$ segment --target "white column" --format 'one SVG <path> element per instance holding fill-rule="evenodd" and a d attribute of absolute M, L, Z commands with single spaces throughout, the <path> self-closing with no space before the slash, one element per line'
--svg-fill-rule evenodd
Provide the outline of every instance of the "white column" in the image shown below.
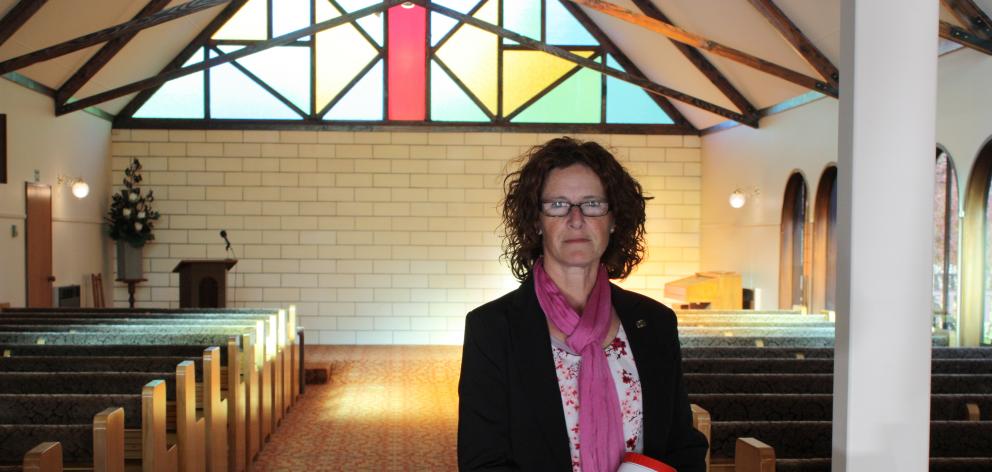
<path fill-rule="evenodd" d="M 838 276 L 833 428 L 833 470 L 852 472 L 886 471 L 919 472 L 928 471 L 931 279 L 932 260 L 937 41 L 939 1 L 933 0 L 843 0 L 841 11 L 841 61 L 838 175 Z"/>

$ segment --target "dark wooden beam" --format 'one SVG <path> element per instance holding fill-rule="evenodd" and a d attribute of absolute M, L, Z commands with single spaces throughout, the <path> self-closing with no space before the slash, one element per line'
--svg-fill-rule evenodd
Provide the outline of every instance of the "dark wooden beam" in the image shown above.
<path fill-rule="evenodd" d="M 582 66 L 636 85 L 650 92 L 662 95 L 688 104 L 701 109 L 750 126 L 756 126 L 757 122 L 741 114 L 701 99 L 653 82 L 645 78 L 635 76 L 627 72 L 612 68 L 600 63 L 572 53 L 562 48 L 550 45 L 513 32 L 432 2 L 424 6 L 429 9 L 485 30 L 504 38 L 508 38 L 521 44 L 567 60 Z"/>
<path fill-rule="evenodd" d="M 672 39 L 743 64 L 758 70 L 809 89 L 832 96 L 837 98 L 837 89 L 828 83 L 805 75 L 784 67 L 687 31 L 668 23 L 660 21 L 634 12 L 602 0 L 571 0 L 579 4 L 608 15 L 651 30 Z"/>
<path fill-rule="evenodd" d="M 967 26 L 970 32 L 979 38 L 986 40 L 992 40 L 992 21 L 986 13 L 971 0 L 941 0 L 941 3 L 960 21 Z"/>
<path fill-rule="evenodd" d="M 201 49 L 218 30 L 232 18 L 248 0 L 232 0 L 194 39 L 165 66 L 158 72 L 160 74 L 181 68 L 189 59 L 194 54 Z M 142 91 L 123 108 L 118 114 L 119 119 L 124 119 L 130 117 L 147 102 L 147 101 L 161 86 L 157 86 Z"/>
<path fill-rule="evenodd" d="M 353 21 L 357 19 L 377 12 L 384 11 L 393 6 L 403 3 L 403 0 L 386 0 L 379 4 L 357 10 L 351 13 L 309 26 L 266 41 L 259 42 L 254 45 L 237 50 L 219 57 L 214 57 L 193 65 L 165 72 L 150 78 L 141 80 L 104 92 L 68 103 L 56 111 L 58 115 L 69 113 L 84 108 L 163 84 L 168 81 L 236 60 L 261 51 L 291 43 L 300 38 Z"/>
<path fill-rule="evenodd" d="M 699 50 L 681 42 L 670 40 L 673 45 L 719 90 L 746 116 L 755 116 L 756 109 L 733 85 Z M 671 23 L 668 17 L 650 0 L 633 0 L 634 4 L 647 16 L 666 23 Z"/>
<path fill-rule="evenodd" d="M 137 30 L 110 40 L 63 84 L 56 92 L 55 100 L 56 106 L 64 104 L 113 58 L 137 34 Z M 167 6 L 170 0 L 150 0 L 141 11 L 139 11 L 132 21 L 155 14 Z"/>
<path fill-rule="evenodd" d="M 668 124 L 555 124 L 454 122 L 448 123 L 429 122 L 349 121 L 337 121 L 333 122 L 305 120 L 257 120 L 161 119 L 124 118 L 113 127 L 120 129 L 194 129 L 283 130 L 342 131 L 440 132 L 505 132 L 509 130 L 524 132 L 616 134 L 697 135 L 698 131 L 691 128 Z"/>
<path fill-rule="evenodd" d="M 940 37 L 954 42 L 988 55 L 992 55 L 992 41 L 988 41 L 982 40 L 973 35 L 968 31 L 941 20 L 939 28 L 939 35 Z"/>
<path fill-rule="evenodd" d="M 0 21 L 0 45 L 3 44 L 45 4 L 47 0 L 22 0 L 16 4 L 12 8 Z"/>
<path fill-rule="evenodd" d="M 0 77 L 34 92 L 54 99 L 56 91 L 53 89 L 43 84 L 16 72 L 11 72 L 0 76 Z M 82 110 L 84 112 L 112 123 L 116 116 L 96 107 L 88 107 Z"/>
<path fill-rule="evenodd" d="M 201 11 L 225 3 L 231 0 L 191 0 L 186 3 L 151 15 L 120 24 L 92 33 L 46 48 L 35 51 L 0 63 L 0 74 L 13 71 L 102 43 L 132 33 Z"/>
<path fill-rule="evenodd" d="M 803 58 L 825 79 L 834 87 L 838 87 L 839 74 L 837 69 L 791 20 L 772 0 L 749 0 L 752 5 L 766 18 L 796 51 Z"/>
<path fill-rule="evenodd" d="M 645 75 L 629 57 L 618 47 L 612 41 L 600 27 L 578 6 L 567 0 L 557 0 L 589 31 L 606 52 L 614 57 L 621 66 L 630 74 L 647 79 Z M 654 94 L 647 94 L 677 125 L 694 127 L 665 96 Z"/>

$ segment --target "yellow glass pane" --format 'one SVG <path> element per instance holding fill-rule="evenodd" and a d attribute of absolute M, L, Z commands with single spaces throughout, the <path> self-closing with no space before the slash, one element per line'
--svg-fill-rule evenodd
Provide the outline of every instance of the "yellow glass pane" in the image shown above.
<path fill-rule="evenodd" d="M 345 86 L 368 64 L 377 53 L 376 49 L 364 38 L 352 24 L 348 23 L 331 29 L 322 31 L 316 35 L 316 107 L 319 111 L 342 91 Z M 316 10 L 318 23 L 340 16 L 340 12 L 327 1 L 318 1 Z"/>
<path fill-rule="evenodd" d="M 541 51 L 506 50 L 503 54 L 503 116 L 509 115 L 530 99 L 560 78 L 577 65 L 574 63 Z M 573 53 L 587 58 L 593 55 L 593 51 L 572 51 Z"/>
<path fill-rule="evenodd" d="M 498 2 L 495 0 L 490 0 L 473 15 L 476 18 L 494 25 L 498 23 Z"/>
<path fill-rule="evenodd" d="M 267 4 L 266 0 L 249 0 L 246 4 L 213 35 L 213 39 L 254 40 L 263 40 L 267 39 Z"/>
<path fill-rule="evenodd" d="M 436 54 L 493 114 L 498 112 L 498 36 L 467 24 L 461 26 L 457 31 Z M 498 1 L 490 0 L 473 17 L 495 24 L 497 21 Z"/>

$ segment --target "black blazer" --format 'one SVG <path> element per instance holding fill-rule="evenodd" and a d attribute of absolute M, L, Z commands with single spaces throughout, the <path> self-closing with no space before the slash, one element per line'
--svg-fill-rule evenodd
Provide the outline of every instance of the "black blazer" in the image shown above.
<path fill-rule="evenodd" d="M 531 276 L 516 290 L 467 314 L 459 388 L 458 461 L 460 470 L 572 471 L 569 445 L 546 319 L 535 294 Z M 649 298 L 611 285 L 612 302 L 627 335 L 642 386 L 644 454 L 667 463 L 681 472 L 705 471 L 706 438 L 691 426 L 691 413 L 682 377 L 680 348 L 674 311 Z"/>

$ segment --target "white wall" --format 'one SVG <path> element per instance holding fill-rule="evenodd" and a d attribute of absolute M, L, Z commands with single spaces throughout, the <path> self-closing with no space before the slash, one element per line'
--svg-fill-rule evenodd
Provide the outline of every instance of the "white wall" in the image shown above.
<path fill-rule="evenodd" d="M 785 185 L 790 174 L 797 169 L 806 177 L 811 205 L 822 170 L 836 162 L 838 101 L 827 98 L 762 120 L 760 130 L 741 126 L 704 136 L 702 148 L 703 161 L 701 255 L 700 263 L 703 270 L 735 270 L 743 273 L 745 286 L 761 288 L 763 308 L 776 308 L 778 298 L 779 228 Z M 937 142 L 944 146 L 955 160 L 962 196 L 980 146 L 992 135 L 992 96 L 988 92 L 988 83 L 992 82 L 992 58 L 966 48 L 941 56 L 938 62 Z M 735 187 L 758 186 L 761 192 L 761 197 L 738 211 L 728 207 L 727 198 Z M 906 97 L 906 112 L 913 111 L 912 97 Z"/>
<path fill-rule="evenodd" d="M 52 186 L 54 276 L 56 286 L 82 283 L 86 274 L 104 271 L 105 247 L 100 221 L 108 199 L 109 183 L 109 145 L 110 123 L 81 112 L 55 118 L 51 99 L 5 80 L 0 80 L 0 113 L 7 114 L 7 159 L 8 183 L 0 185 L 0 302 L 8 302 L 15 306 L 23 306 L 25 302 L 25 242 L 24 238 L 25 194 L 24 182 L 33 181 L 36 168 L 40 173 L 40 182 Z M 68 187 L 55 185 L 58 175 L 82 177 L 90 184 L 91 194 L 82 201 L 73 197 Z M 11 226 L 17 227 L 17 236 L 12 236 Z"/>
<path fill-rule="evenodd" d="M 178 277 L 170 271 L 183 258 L 216 258 L 225 256 L 219 229 L 226 229 L 240 261 L 229 278 L 228 304 L 239 306 L 276 306 L 296 303 L 310 342 L 326 344 L 460 344 L 467 311 L 518 286 L 501 261 L 498 204 L 502 197 L 501 177 L 509 161 L 534 145 L 556 136 L 530 133 L 445 133 L 273 131 L 114 130 L 112 147 L 114 184 L 132 157 L 143 163 L 146 187 L 154 190 L 162 218 L 155 230 L 156 240 L 144 248 L 147 281 L 136 293 L 139 306 L 178 306 Z M 665 283 L 699 270 L 700 140 L 693 136 L 596 135 L 583 137 L 609 146 L 654 199 L 648 202 L 647 260 L 621 285 L 659 299 Z M 127 292 L 119 285 L 114 292 L 115 303 L 123 305 Z"/>

